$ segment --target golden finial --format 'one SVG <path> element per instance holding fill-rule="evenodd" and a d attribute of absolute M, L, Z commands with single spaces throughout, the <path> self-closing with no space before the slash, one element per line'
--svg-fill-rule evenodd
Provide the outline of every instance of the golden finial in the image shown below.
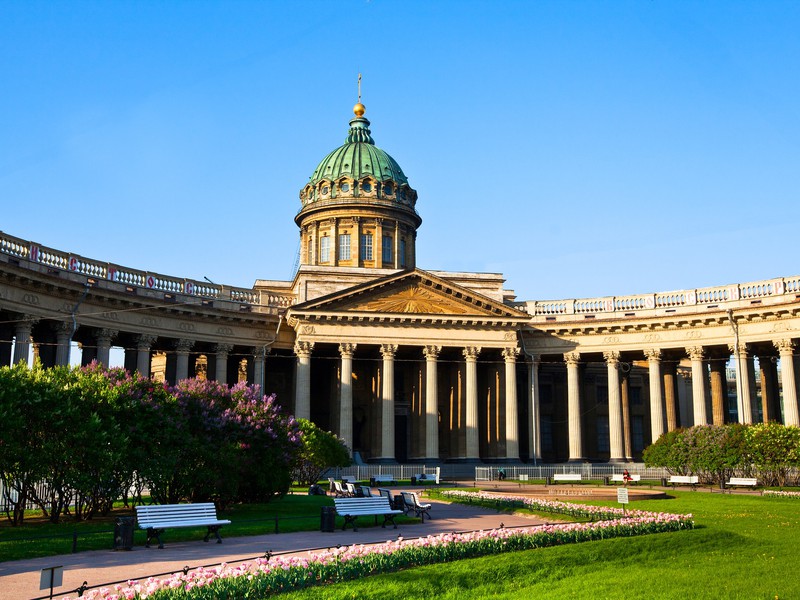
<path fill-rule="evenodd" d="M 362 117 L 365 112 L 365 106 L 361 102 L 361 73 L 359 73 L 358 78 L 358 103 L 354 106 L 353 111 L 356 117 Z"/>

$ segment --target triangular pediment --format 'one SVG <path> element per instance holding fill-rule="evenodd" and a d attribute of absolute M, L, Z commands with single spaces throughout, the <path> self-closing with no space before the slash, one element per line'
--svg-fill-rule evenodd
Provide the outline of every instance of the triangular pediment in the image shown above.
<path fill-rule="evenodd" d="M 402 315 L 406 317 L 442 316 L 505 319 L 527 319 L 528 315 L 469 289 L 451 283 L 446 280 L 421 270 L 417 269 L 381 278 L 292 307 L 291 312 L 297 314 L 339 313 L 371 315 Z"/>

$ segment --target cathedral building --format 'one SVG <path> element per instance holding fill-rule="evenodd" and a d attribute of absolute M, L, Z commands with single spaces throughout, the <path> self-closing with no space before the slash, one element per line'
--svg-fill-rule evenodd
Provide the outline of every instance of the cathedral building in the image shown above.
<path fill-rule="evenodd" d="M 300 265 L 292 281 L 257 280 L 252 289 L 225 286 L 113 264 L 68 253 L 0 232 L 0 365 L 26 360 L 33 351 L 45 366 L 68 364 L 73 340 L 81 345 L 81 362 L 108 362 L 112 346 L 124 349 L 125 368 L 173 382 L 196 375 L 228 383 L 245 379 L 275 393 L 286 409 L 340 435 L 361 460 L 385 463 L 627 461 L 639 459 L 644 448 L 665 431 L 694 424 L 773 421 L 799 425 L 795 347 L 800 334 L 800 276 L 696 289 L 587 299 L 517 301 L 500 274 L 427 271 L 417 265 L 418 195 L 398 163 L 375 144 L 363 104 L 357 103 L 344 143 L 321 160 L 299 193 Z M 731 364 L 735 384 L 731 393 L 726 372 Z"/>

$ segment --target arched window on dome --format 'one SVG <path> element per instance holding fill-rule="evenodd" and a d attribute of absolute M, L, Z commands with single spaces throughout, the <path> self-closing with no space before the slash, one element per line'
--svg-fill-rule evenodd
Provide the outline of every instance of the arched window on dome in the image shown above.
<path fill-rule="evenodd" d="M 385 195 L 390 196 L 393 194 L 393 187 L 391 183 L 385 183 L 383 187 L 383 191 Z"/>

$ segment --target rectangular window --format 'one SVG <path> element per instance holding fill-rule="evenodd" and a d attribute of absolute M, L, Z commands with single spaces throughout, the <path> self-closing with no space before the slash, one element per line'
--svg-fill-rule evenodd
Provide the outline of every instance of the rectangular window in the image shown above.
<path fill-rule="evenodd" d="M 320 262 L 324 263 L 329 262 L 330 258 L 330 238 L 327 236 L 325 236 L 320 239 Z"/>
<path fill-rule="evenodd" d="M 406 267 L 406 244 L 405 240 L 401 239 L 399 243 L 400 243 L 399 248 L 399 267 Z"/>
<path fill-rule="evenodd" d="M 540 423 L 541 431 L 541 448 L 543 452 L 553 452 L 552 420 L 551 415 L 541 415 Z"/>
<path fill-rule="evenodd" d="M 370 233 L 361 234 L 360 260 L 365 261 L 373 261 L 373 235 Z"/>
<path fill-rule="evenodd" d="M 608 387 L 599 385 L 596 388 L 596 398 L 597 404 L 604 404 L 602 405 L 608 404 Z"/>
<path fill-rule="evenodd" d="M 633 416 L 632 421 L 632 450 L 635 452 L 641 452 L 644 448 L 644 416 Z"/>
<path fill-rule="evenodd" d="M 640 406 L 643 403 L 642 398 L 642 387 L 631 387 L 629 391 L 630 393 L 630 401 L 632 405 Z"/>
<path fill-rule="evenodd" d="M 385 263 L 393 263 L 393 250 L 392 246 L 393 244 L 393 240 L 392 236 L 384 235 L 382 242 L 382 261 Z"/>
<path fill-rule="evenodd" d="M 351 254 L 351 245 L 350 241 L 351 237 L 349 233 L 345 234 L 339 234 L 339 258 L 342 260 L 350 260 Z"/>
<path fill-rule="evenodd" d="M 597 417 L 596 423 L 597 425 L 597 452 L 610 452 L 609 422 L 608 417 Z"/>

